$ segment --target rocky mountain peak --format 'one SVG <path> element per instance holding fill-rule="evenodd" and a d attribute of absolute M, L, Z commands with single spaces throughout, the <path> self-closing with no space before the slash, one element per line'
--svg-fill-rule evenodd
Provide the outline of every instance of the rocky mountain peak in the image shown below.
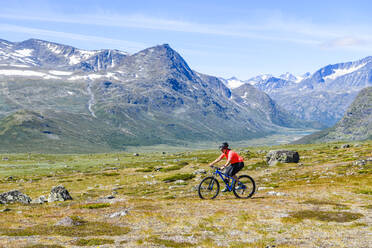
<path fill-rule="evenodd" d="M 159 74 L 168 75 L 166 76 L 173 75 L 179 77 L 185 77 L 189 80 L 193 80 L 196 76 L 190 68 L 184 59 L 174 50 L 167 44 L 163 44 L 145 49 L 131 56 L 128 59 L 125 64 L 132 63 L 129 65 L 134 66 L 143 73 L 155 72 L 155 71 Z"/>

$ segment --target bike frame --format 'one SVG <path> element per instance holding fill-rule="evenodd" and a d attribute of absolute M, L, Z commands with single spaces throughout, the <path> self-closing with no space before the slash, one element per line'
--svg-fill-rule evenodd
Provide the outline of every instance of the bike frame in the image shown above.
<path fill-rule="evenodd" d="M 230 190 L 228 191 L 232 191 L 234 183 L 235 183 L 235 179 L 223 173 L 218 169 L 216 169 L 216 170 L 213 174 L 214 178 L 218 175 L 220 176 L 222 180 L 225 183 L 226 187 Z M 231 179 L 232 179 L 231 183 L 231 187 L 229 184 L 225 182 L 225 179 L 228 179 L 226 178 Z"/>

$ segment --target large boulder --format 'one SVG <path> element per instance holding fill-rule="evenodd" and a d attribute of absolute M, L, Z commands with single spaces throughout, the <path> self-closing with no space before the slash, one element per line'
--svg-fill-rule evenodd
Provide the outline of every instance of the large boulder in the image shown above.
<path fill-rule="evenodd" d="M 17 202 L 25 204 L 29 204 L 32 200 L 30 197 L 25 194 L 24 194 L 17 190 L 12 190 L 14 191 L 11 191 L 0 194 L 0 204 L 16 203 Z"/>
<path fill-rule="evenodd" d="M 268 152 L 266 156 L 266 161 L 269 165 L 273 165 L 277 163 L 277 162 L 286 163 L 298 163 L 300 158 L 298 153 L 297 151 L 281 150 L 273 150 Z"/>
<path fill-rule="evenodd" d="M 72 198 L 67 190 L 64 186 L 61 185 L 53 187 L 50 193 L 48 198 L 48 202 L 61 201 L 72 200 Z"/>

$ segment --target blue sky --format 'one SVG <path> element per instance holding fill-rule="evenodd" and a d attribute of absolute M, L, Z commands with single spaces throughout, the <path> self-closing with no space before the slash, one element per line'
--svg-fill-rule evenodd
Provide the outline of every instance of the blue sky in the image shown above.
<path fill-rule="evenodd" d="M 208 1 L 160 1 L 117 1 L 113 0 L 107 1 L 48 1 L 34 0 L 30 1 L 0 0 L 0 38 L 12 41 L 19 41 L 35 38 L 71 45 L 83 49 L 93 49 L 114 48 L 133 53 L 150 46 L 167 43 L 184 57 L 192 69 L 204 73 L 227 78 L 233 76 L 244 79 L 263 73 L 279 74 L 289 72 L 299 75 L 308 72 L 312 72 L 328 64 L 355 60 L 372 55 L 372 2 L 355 0 L 321 1 L 248 1 L 224 1 L 220 0 Z"/>

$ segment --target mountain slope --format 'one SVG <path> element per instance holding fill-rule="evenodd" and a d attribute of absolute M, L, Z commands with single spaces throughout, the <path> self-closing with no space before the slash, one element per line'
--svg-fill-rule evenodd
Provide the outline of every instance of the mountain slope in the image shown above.
<path fill-rule="evenodd" d="M 85 151 L 92 147 L 97 151 L 102 143 L 102 149 L 121 149 L 126 145 L 181 144 L 187 142 L 191 143 L 196 141 L 239 140 L 262 136 L 275 132 L 282 126 L 291 126 L 290 119 L 285 112 L 275 116 L 269 97 L 265 95 L 265 101 L 261 101 L 258 97 L 250 99 L 250 104 L 242 104 L 242 96 L 238 94 L 233 95 L 220 79 L 193 71 L 182 57 L 167 44 L 152 47 L 131 55 L 115 50 L 86 51 L 69 46 L 38 40 L 31 39 L 23 42 L 2 42 L 0 48 L 0 116 L 3 126 L 14 126 L 13 134 L 34 137 L 28 143 L 33 139 L 38 140 L 37 145 L 30 149 L 55 146 L 55 141 L 46 136 L 36 123 L 29 128 L 15 124 L 12 120 L 14 114 L 20 115 L 19 111 L 26 111 L 27 115 L 46 115 L 44 120 L 53 122 L 56 130 L 60 130 L 60 143 L 65 136 L 67 150 L 72 150 L 68 144 L 80 144 L 81 150 Z M 22 147 L 21 139 L 10 141 L 11 137 L 8 132 L 0 134 L 0 147 L 5 147 L 15 141 L 14 147 Z M 91 133 L 83 131 L 80 136 L 75 134 L 82 130 L 94 130 L 99 133 L 99 129 L 105 130 L 99 135 L 93 135 L 91 140 Z M 268 118 L 266 112 L 272 112 Z M 257 90 L 253 89 L 254 94 L 258 94 Z"/>
<path fill-rule="evenodd" d="M 249 108 L 255 110 L 256 114 L 261 116 L 265 118 L 268 123 L 273 123 L 279 126 L 293 127 L 297 127 L 314 126 L 315 124 L 311 123 L 307 123 L 298 119 L 293 115 L 287 112 L 282 108 L 265 93 L 259 90 L 250 84 L 247 83 L 237 88 L 232 89 L 233 96 L 233 100 L 243 107 Z"/>
<path fill-rule="evenodd" d="M 0 146 L 0 152 L 40 152 L 40 151 L 52 153 L 80 153 L 103 152 L 118 150 L 122 150 L 124 146 L 131 143 L 136 144 L 132 137 L 126 133 L 116 129 L 102 121 L 99 121 L 87 114 L 77 114 L 62 112 L 47 111 L 39 112 L 24 110 L 20 110 L 0 120 L 0 135 L 1 139 Z"/>
<path fill-rule="evenodd" d="M 337 121 L 341 119 L 348 106 L 352 103 L 359 91 L 364 88 L 372 85 L 372 57 L 367 57 L 358 61 L 328 65 L 321 68 L 311 75 L 306 74 L 295 79 L 289 74 L 285 74 L 278 77 L 274 77 L 270 75 L 264 75 L 247 80 L 253 85 L 266 93 L 284 109 L 291 113 L 295 114 L 299 119 L 310 121 L 318 122 L 327 127 L 333 126 Z"/>
<path fill-rule="evenodd" d="M 359 140 L 372 139 L 372 87 L 368 87 L 360 91 L 356 98 L 351 105 L 347 110 L 342 119 L 334 126 L 328 129 L 313 134 L 302 138 L 294 142 L 298 144 L 303 143 L 312 143 L 342 140 Z"/>

